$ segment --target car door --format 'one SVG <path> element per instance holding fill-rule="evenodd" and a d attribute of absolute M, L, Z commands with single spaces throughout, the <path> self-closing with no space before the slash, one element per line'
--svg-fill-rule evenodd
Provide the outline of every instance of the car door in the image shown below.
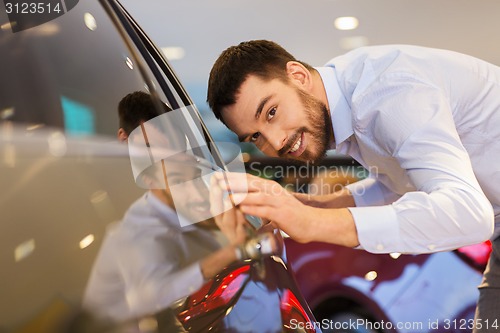
<path fill-rule="evenodd" d="M 0 60 L 2 67 L 0 98 L 0 221 L 0 263 L 2 270 L 0 281 L 0 332 L 125 332 L 138 330 L 152 332 L 192 331 L 249 332 L 319 332 L 314 328 L 307 328 L 314 320 L 295 283 L 282 249 L 258 258 L 235 262 L 203 285 L 166 306 L 120 322 L 103 321 L 82 306 L 82 299 L 94 266 L 104 244 L 108 230 L 121 221 L 129 208 L 150 189 L 139 180 L 147 165 L 159 161 L 176 162 L 180 154 L 195 162 L 199 173 L 177 186 L 195 183 L 206 187 L 213 172 L 244 171 L 238 148 L 213 141 L 197 110 L 168 63 L 140 28 L 117 1 L 81 1 L 57 18 L 21 31 L 12 28 L 15 24 L 4 12 L 0 13 Z M 152 96 L 160 123 L 180 134 L 180 143 L 168 151 L 152 149 L 149 139 L 136 146 L 119 142 L 116 136 L 119 125 L 117 106 L 123 97 L 135 91 L 142 91 Z M 248 217 L 255 239 L 259 240 L 261 221 Z M 268 236 L 283 245 L 279 231 L 271 230 Z M 116 274 L 114 286 L 119 287 L 125 282 Z M 173 111 L 165 114 L 163 104 Z M 186 203 L 179 198 L 177 207 Z M 225 158 L 219 150 L 223 146 Z M 220 243 L 228 241 L 221 236 Z M 256 249 L 262 243 L 254 242 Z M 187 223 L 196 228 L 197 223 Z"/>

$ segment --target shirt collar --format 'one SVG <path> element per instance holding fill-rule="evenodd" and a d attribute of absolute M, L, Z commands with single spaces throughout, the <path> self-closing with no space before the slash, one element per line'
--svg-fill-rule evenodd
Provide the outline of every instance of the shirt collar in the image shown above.
<path fill-rule="evenodd" d="M 169 226 L 174 228 L 182 232 L 187 232 L 195 230 L 194 224 L 178 213 L 159 199 L 151 192 L 147 192 L 145 195 L 145 198 L 156 211 L 163 217 L 165 221 Z"/>
<path fill-rule="evenodd" d="M 353 134 L 353 130 L 351 118 L 351 112 L 350 107 L 346 100 L 344 95 L 341 90 L 337 78 L 336 72 L 333 64 L 326 67 L 315 67 L 321 77 L 327 96 L 335 142 L 332 143 L 332 148 L 334 148 L 340 144 Z"/>

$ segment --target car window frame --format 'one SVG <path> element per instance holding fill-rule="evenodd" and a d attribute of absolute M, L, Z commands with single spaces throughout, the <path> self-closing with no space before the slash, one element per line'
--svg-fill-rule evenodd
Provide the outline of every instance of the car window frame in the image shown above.
<path fill-rule="evenodd" d="M 135 59 L 138 65 L 138 69 L 143 77 L 147 79 L 150 75 L 146 72 L 145 67 L 147 66 L 158 83 L 168 102 L 173 110 L 184 108 L 189 115 L 189 117 L 183 112 L 186 121 L 192 130 L 191 133 L 186 133 L 188 139 L 198 143 L 204 142 L 209 150 L 210 156 L 214 161 L 216 168 L 228 171 L 226 164 L 194 103 L 185 89 L 178 79 L 172 67 L 156 45 L 147 35 L 119 1 L 115 0 L 99 0 L 131 50 L 131 54 Z M 159 109 L 161 110 L 160 101 L 156 88 L 153 84 L 148 84 L 149 90 Z M 206 155 L 202 152 L 198 152 L 201 156 Z M 135 52 L 134 47 L 138 50 L 139 54 Z M 192 127 L 197 127 L 197 131 Z M 146 62 L 146 66 L 142 62 Z"/>

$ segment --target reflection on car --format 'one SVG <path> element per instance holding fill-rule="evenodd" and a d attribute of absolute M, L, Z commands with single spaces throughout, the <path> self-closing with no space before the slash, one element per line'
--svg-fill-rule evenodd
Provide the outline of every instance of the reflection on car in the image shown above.
<path fill-rule="evenodd" d="M 81 1 L 69 11 L 51 21 L 16 32 L 5 12 L 0 12 L 0 60 L 2 64 L 2 86 L 0 90 L 0 186 L 1 236 L 0 332 L 303 332 L 291 326 L 290 322 L 311 323 L 315 320 L 296 283 L 286 258 L 281 234 L 258 219 L 248 217 L 248 235 L 233 254 L 235 258 L 220 267 L 208 266 L 216 272 L 210 278 L 202 277 L 196 262 L 214 256 L 232 244 L 230 239 L 209 220 L 232 210 L 222 203 L 222 210 L 213 212 L 206 201 L 213 189 L 209 181 L 213 174 L 231 171 L 242 161 L 240 154 L 233 154 L 231 160 L 224 160 L 194 105 L 163 56 L 117 0 Z M 138 90 L 150 95 L 158 116 L 144 121 L 124 144 L 115 137 L 119 124 L 117 105 L 124 96 Z M 168 131 L 155 132 L 154 120 L 170 126 Z M 150 193 L 157 189 L 172 206 L 165 205 Z M 157 215 L 159 211 L 171 218 L 167 227 Z M 178 146 L 171 146 L 175 139 L 156 135 L 176 133 Z M 160 280 L 147 278 L 162 271 Z M 312 327 L 305 332 L 321 332 Z"/>

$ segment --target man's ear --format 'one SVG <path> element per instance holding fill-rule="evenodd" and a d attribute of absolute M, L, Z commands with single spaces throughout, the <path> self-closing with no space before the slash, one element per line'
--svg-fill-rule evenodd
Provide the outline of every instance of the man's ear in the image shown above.
<path fill-rule="evenodd" d="M 124 129 L 123 128 L 119 128 L 118 133 L 117 131 L 117 136 L 119 140 L 119 141 L 123 142 L 127 141 L 128 137 L 128 136 Z"/>
<path fill-rule="evenodd" d="M 306 90 L 310 90 L 312 86 L 312 76 L 310 71 L 303 65 L 299 62 L 295 61 L 289 61 L 286 65 L 286 69 L 287 75 L 293 83 Z"/>

